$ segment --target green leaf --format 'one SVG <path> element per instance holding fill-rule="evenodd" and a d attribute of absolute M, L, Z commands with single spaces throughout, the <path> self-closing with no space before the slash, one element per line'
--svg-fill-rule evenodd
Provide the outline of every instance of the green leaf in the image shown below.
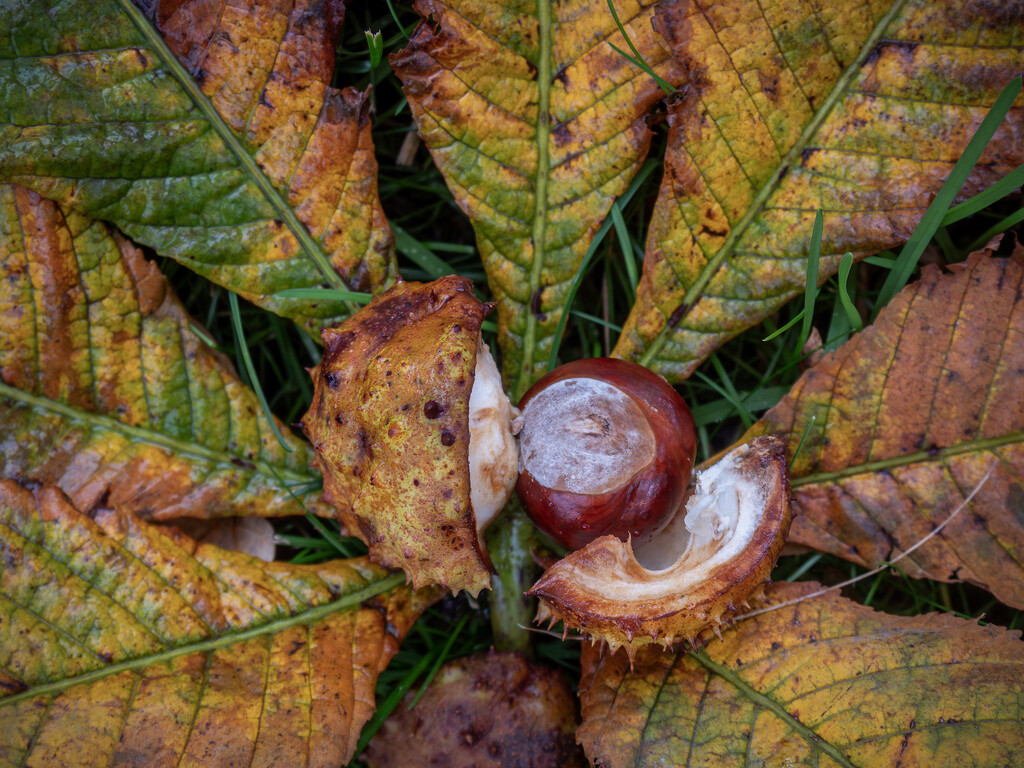
<path fill-rule="evenodd" d="M 368 95 L 329 88 L 340 13 L 309 14 L 297 7 L 284 19 L 269 5 L 233 8 L 231 13 L 165 12 L 157 26 L 128 0 L 78 0 L 63 3 L 17 2 L 0 19 L 0 175 L 95 218 L 113 222 L 131 237 L 258 304 L 311 326 L 349 312 L 349 305 L 330 301 L 316 306 L 274 296 L 279 290 L 327 285 L 335 289 L 378 290 L 395 276 L 393 248 L 376 193 L 376 165 L 370 144 Z"/>

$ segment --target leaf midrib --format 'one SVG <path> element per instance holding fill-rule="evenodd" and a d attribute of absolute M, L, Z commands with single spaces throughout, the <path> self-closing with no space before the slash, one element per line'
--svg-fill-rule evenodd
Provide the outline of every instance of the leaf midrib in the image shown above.
<path fill-rule="evenodd" d="M 961 443 L 950 447 L 930 451 L 926 450 L 851 466 L 831 472 L 822 472 L 791 478 L 791 487 L 795 489 L 801 486 L 830 483 L 853 476 L 886 471 L 919 463 L 930 462 L 945 463 L 948 458 L 967 454 L 988 452 L 1005 446 L 1024 442 L 1024 432 L 1018 431 L 997 437 Z"/>
<path fill-rule="evenodd" d="M 650 367 L 686 314 L 700 298 L 700 294 L 725 261 L 732 256 L 738 244 L 777 186 L 786 171 L 794 167 L 802 153 L 862 68 L 865 60 L 881 39 L 884 32 L 902 11 L 908 0 L 896 0 L 887 12 L 874 27 L 857 55 L 838 79 L 819 109 L 814 114 L 796 142 L 761 188 L 736 225 L 732 227 L 722 246 L 706 264 L 684 296 L 681 304 L 686 310 L 675 324 L 670 324 L 667 319 L 665 325 L 638 360 L 639 364 Z"/>
<path fill-rule="evenodd" d="M 113 664 L 106 667 L 57 681 L 34 686 L 24 691 L 0 699 L 0 707 L 11 705 L 30 698 L 57 693 L 72 687 L 87 684 L 126 671 L 132 671 L 156 664 L 167 662 L 182 656 L 212 651 L 263 636 L 276 633 L 295 626 L 314 623 L 334 613 L 355 607 L 372 598 L 405 583 L 405 573 L 400 572 L 389 575 L 374 584 L 347 595 L 334 602 L 314 607 L 302 612 L 263 625 Z"/>
<path fill-rule="evenodd" d="M 541 289 L 542 275 L 546 252 L 545 240 L 548 211 L 547 187 L 550 170 L 549 142 L 551 128 L 550 103 L 552 70 L 551 65 L 552 47 L 551 0 L 538 0 L 537 15 L 539 30 L 539 56 L 537 66 L 538 100 L 538 113 L 536 129 L 537 167 L 532 235 L 533 247 L 533 259 L 531 263 L 529 297 L 527 301 L 526 329 L 522 345 L 522 358 L 517 380 L 512 388 L 513 402 L 517 402 L 533 383 L 533 361 L 537 339 L 538 323 L 534 308 L 535 298 Z"/>
<path fill-rule="evenodd" d="M 856 768 L 852 762 L 836 747 L 823 739 L 789 713 L 781 703 L 757 691 L 730 668 L 712 660 L 703 650 L 692 651 L 690 656 L 708 671 L 722 678 L 734 687 L 746 698 L 755 704 L 770 711 L 792 730 L 804 738 L 812 750 L 825 753 L 838 764 L 846 768 Z"/>
<path fill-rule="evenodd" d="M 189 74 L 166 44 L 161 36 L 141 11 L 129 0 L 118 0 L 121 7 L 159 57 L 161 61 L 186 92 L 236 158 L 248 176 L 256 185 L 299 242 L 301 248 L 317 267 L 326 282 L 333 288 L 343 290 L 349 288 L 334 269 L 320 244 L 315 241 L 306 226 L 300 221 L 291 207 L 256 162 Z"/>
<path fill-rule="evenodd" d="M 29 393 L 0 382 L 0 396 L 30 405 L 97 428 L 123 435 L 137 442 L 141 442 L 170 450 L 175 454 L 229 465 L 236 471 L 249 472 L 262 475 L 278 484 L 277 479 L 301 483 L 308 483 L 319 479 L 312 474 L 302 473 L 284 466 L 275 465 L 263 460 L 255 460 L 171 437 L 148 429 L 126 424 L 106 415 L 82 410 L 47 398 Z M 239 460 L 252 467 L 237 464 Z"/>

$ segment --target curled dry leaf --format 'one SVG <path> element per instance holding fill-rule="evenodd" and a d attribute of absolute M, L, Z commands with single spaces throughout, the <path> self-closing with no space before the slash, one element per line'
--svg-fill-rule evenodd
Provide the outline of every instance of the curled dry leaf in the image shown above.
<path fill-rule="evenodd" d="M 0 470 L 6 476 L 60 487 L 80 510 L 118 506 L 150 519 L 248 515 L 275 516 L 331 512 L 308 487 L 317 482 L 309 446 L 280 423 L 275 424 L 285 443 L 279 443 L 254 393 L 243 385 L 230 362 L 192 330 L 193 323 L 156 265 L 107 225 L 57 205 L 17 185 L 0 185 L 0 344 Z"/>
<path fill-rule="evenodd" d="M 378 198 L 368 93 L 330 87 L 343 13 L 342 0 L 289 3 L 244 1 L 227 4 L 195 0 L 71 0 L 55 12 L 47 3 L 16 3 L 0 16 L 0 91 L 5 95 L 0 127 L 0 175 L 92 217 L 112 222 L 132 239 L 271 310 L 311 325 L 349 313 L 343 302 L 282 299 L 274 294 L 288 288 L 334 287 L 376 291 L 389 283 L 396 271 L 391 236 Z"/>
<path fill-rule="evenodd" d="M 410 691 L 367 748 L 364 756 L 371 768 L 402 768 L 413 765 L 444 765 L 453 768 L 508 768 L 528 765 L 532 768 L 581 768 L 586 764 L 574 737 L 577 721 L 575 698 L 562 672 L 532 663 L 519 653 L 494 651 L 453 661 L 443 666 L 413 710 L 407 708 L 416 692 Z"/>
<path fill-rule="evenodd" d="M 437 594 L 414 592 L 364 558 L 313 565 L 264 563 L 144 522 L 127 511 L 98 511 L 95 520 L 78 512 L 59 490 L 46 486 L 29 490 L 12 481 L 1 480 L 0 495 L 0 765 L 95 765 L 177 766 L 184 756 L 201 765 L 337 766 L 351 758 L 362 726 L 372 714 L 374 682 L 417 617 Z"/>
<path fill-rule="evenodd" d="M 704 631 L 717 628 L 732 617 L 738 607 L 760 593 L 783 547 L 791 518 L 789 491 L 783 441 L 767 435 L 735 449 L 697 477 L 695 491 L 670 524 L 648 544 L 635 547 L 612 536 L 601 537 L 550 567 L 528 593 L 542 599 L 537 620 L 563 621 L 566 628 L 577 628 L 615 648 L 624 645 L 631 660 L 640 646 L 656 643 L 666 646 L 687 639 L 692 647 Z"/>
<path fill-rule="evenodd" d="M 796 518 L 790 540 L 872 567 L 910 548 L 951 515 L 993 466 L 994 471 L 962 514 L 899 564 L 910 574 L 945 581 L 968 581 L 986 588 L 1007 604 L 1024 608 L 1024 527 L 1020 524 L 1024 502 L 1024 266 L 1024 247 L 1018 246 L 1011 258 L 994 258 L 982 251 L 944 275 L 935 267 L 925 267 L 921 280 L 907 287 L 880 314 L 877 321 L 803 375 L 790 393 L 752 428 L 745 439 L 761 433 L 785 433 L 793 462 L 791 471 Z"/>
<path fill-rule="evenodd" d="M 483 530 L 513 491 L 519 452 L 511 433 L 513 411 L 501 389 L 496 369 L 479 331 L 488 306 L 476 299 L 471 280 L 450 276 L 429 284 L 398 283 L 336 329 L 324 329 L 325 357 L 313 371 L 315 390 L 313 403 L 301 422 L 317 453 L 317 460 L 324 475 L 324 498 L 336 507 L 344 525 L 368 544 L 373 558 L 386 566 L 403 568 L 415 585 L 441 584 L 455 592 L 463 588 L 475 595 L 490 582 L 490 564 L 482 538 Z M 471 456 L 476 457 L 477 478 L 472 478 Z"/>
<path fill-rule="evenodd" d="M 610 768 L 631 768 L 638 765 L 833 766 L 962 766 L 973 768 L 1016 765 L 1024 751 L 1024 649 L 1019 633 L 942 614 L 900 618 L 877 612 L 830 593 L 743 621 L 695 654 L 674 654 L 647 647 L 638 653 L 632 669 L 622 656 L 585 646 L 580 694 L 583 721 L 577 735 L 592 763 Z M 815 584 L 778 584 L 768 588 L 769 602 L 782 603 L 816 592 Z"/>

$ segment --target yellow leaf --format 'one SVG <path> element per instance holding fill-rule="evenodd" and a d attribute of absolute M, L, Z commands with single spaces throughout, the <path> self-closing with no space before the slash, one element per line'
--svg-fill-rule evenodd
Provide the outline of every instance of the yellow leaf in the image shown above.
<path fill-rule="evenodd" d="M 129 242 L 103 224 L 56 205 L 23 188 L 3 184 L 0 195 L 0 257 L 0 425 L 6 437 L 0 444 L 0 466 L 4 475 L 59 486 L 81 510 L 118 505 L 149 518 L 303 514 L 305 508 L 334 515 L 308 487 L 320 478 L 308 469 L 313 455 L 304 442 L 290 435 L 279 445 L 254 394 L 242 385 L 229 362 L 192 332 L 189 319 L 158 269 Z"/>
<path fill-rule="evenodd" d="M 435 21 L 421 26 L 407 48 L 392 58 L 423 138 L 459 204 L 473 222 L 490 287 L 497 302 L 504 377 L 515 401 L 545 372 L 548 354 L 570 285 L 596 231 L 617 196 L 624 193 L 651 145 L 645 114 L 663 94 L 656 82 L 624 59 L 610 44 L 627 49 L 604 0 L 566 3 L 538 2 L 535 7 L 498 2 L 419 0 L 417 10 Z M 633 41 L 647 51 L 648 63 L 666 80 L 678 82 L 683 75 L 651 28 L 652 2 L 618 2 L 618 14 Z"/>
<path fill-rule="evenodd" d="M 904 618 L 878 613 L 831 593 L 746 620 L 694 654 L 672 654 L 648 647 L 639 652 L 632 671 L 624 653 L 609 655 L 585 646 L 581 696 L 583 723 L 577 735 L 592 763 L 612 768 L 641 765 L 738 766 L 816 766 L 874 768 L 916 765 L 979 767 L 1014 765 L 1024 748 L 1024 647 L 1018 633 L 938 614 Z M 816 584 L 783 584 L 770 591 L 773 604 L 809 596 Z"/>
<path fill-rule="evenodd" d="M 93 520 L 76 511 L 60 491 L 45 487 L 30 491 L 9 480 L 1 480 L 0 493 L 0 765 L 218 765 L 335 766 L 352 757 L 361 727 L 373 711 L 373 684 L 413 621 L 432 599 L 429 593 L 416 593 L 362 559 L 309 566 L 266 563 L 155 527 L 126 512 L 100 511 Z"/>
<path fill-rule="evenodd" d="M 992 5 L 894 0 L 869 4 L 792 2 L 766 8 L 753 0 L 708 3 L 676 1 L 660 5 L 656 22 L 676 57 L 688 67 L 689 79 L 669 108 L 670 133 L 663 182 L 649 227 L 643 276 L 635 303 L 614 354 L 643 362 L 674 381 L 685 378 L 720 344 L 770 315 L 803 290 L 815 211 L 823 210 L 824 228 L 818 282 L 835 273 L 845 251 L 858 258 L 902 244 L 909 236 L 999 92 L 1024 66 L 1020 43 L 1024 21 L 1011 6 Z M 1020 96 L 962 191 L 970 196 L 1024 162 L 1024 96 Z"/>
<path fill-rule="evenodd" d="M 886 307 L 875 323 L 804 374 L 788 395 L 745 435 L 780 433 L 788 439 L 795 514 L 789 540 L 873 567 L 908 549 L 948 518 L 993 468 L 972 502 L 936 536 L 899 563 L 910 574 L 945 581 L 968 581 L 986 588 L 1007 604 L 1024 608 L 1024 530 L 1022 526 L 1024 455 L 1024 247 L 1006 260 L 982 251 L 944 276 L 933 266 Z"/>

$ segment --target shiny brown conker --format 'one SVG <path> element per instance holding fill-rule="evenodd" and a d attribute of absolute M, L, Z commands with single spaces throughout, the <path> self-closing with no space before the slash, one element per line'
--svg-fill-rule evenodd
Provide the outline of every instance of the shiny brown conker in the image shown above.
<path fill-rule="evenodd" d="M 525 394 L 519 405 L 523 415 L 520 467 L 517 492 L 531 519 L 556 542 L 575 550 L 602 535 L 613 534 L 624 541 L 628 536 L 639 542 L 647 541 L 669 522 L 683 500 L 692 471 L 696 445 L 694 422 L 685 401 L 664 379 L 639 364 L 611 358 L 593 358 L 568 363 L 548 373 Z"/>

